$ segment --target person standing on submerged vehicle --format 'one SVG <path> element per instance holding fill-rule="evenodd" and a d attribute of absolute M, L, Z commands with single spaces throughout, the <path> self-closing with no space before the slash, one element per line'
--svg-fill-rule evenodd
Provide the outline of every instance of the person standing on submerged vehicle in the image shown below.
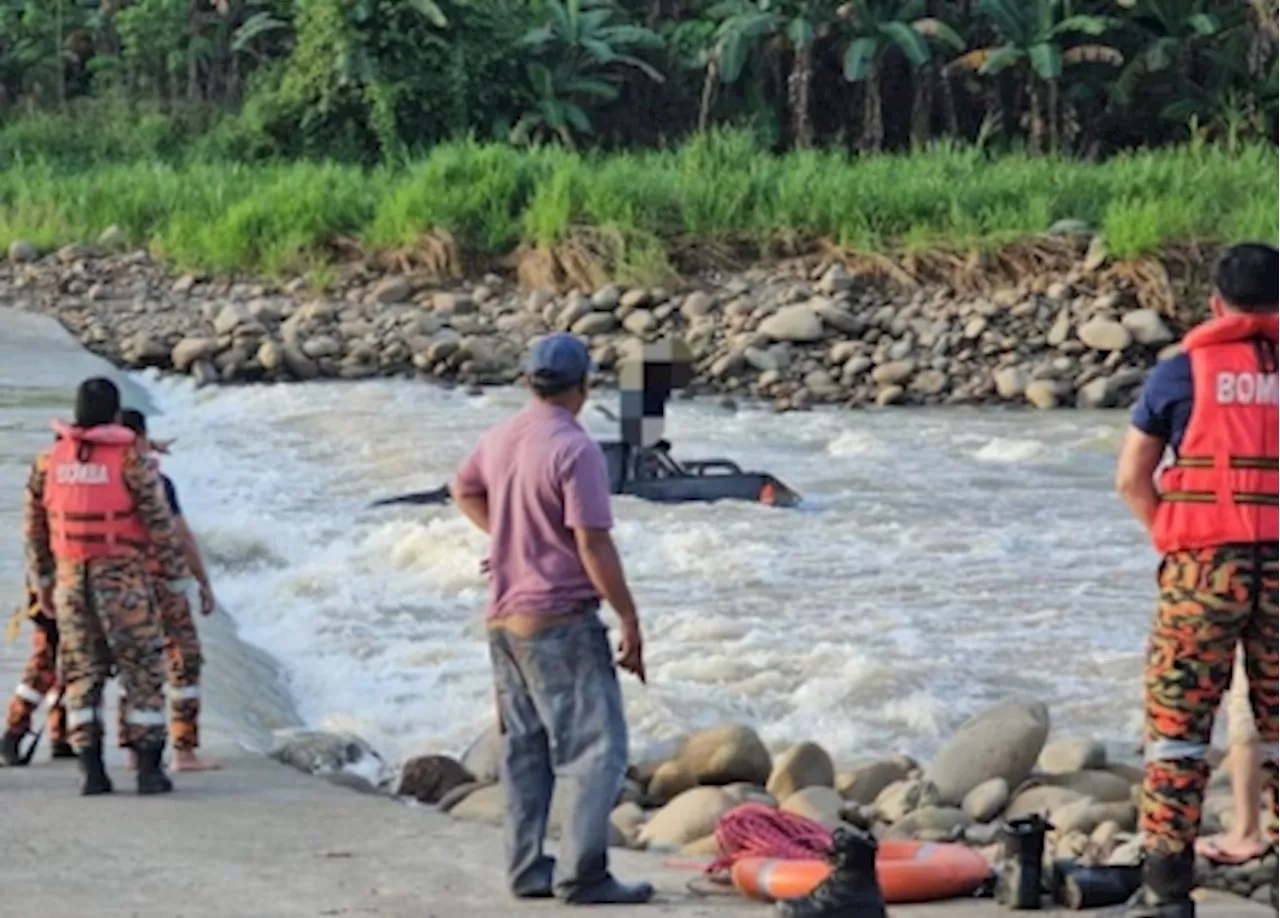
<path fill-rule="evenodd" d="M 1143 885 L 1126 911 L 1127 918 L 1192 918 L 1195 846 L 1210 766 L 1206 759 L 1215 713 L 1231 678 L 1238 644 L 1243 646 L 1253 712 L 1265 748 L 1265 781 L 1271 816 L 1270 839 L 1276 841 L 1278 705 L 1277 694 L 1280 597 L 1277 557 L 1278 443 L 1277 343 L 1280 258 L 1272 245 L 1246 244 L 1227 249 L 1216 266 L 1212 319 L 1185 336 L 1183 353 L 1156 366 L 1142 391 L 1119 461 L 1116 487 L 1161 552 L 1159 607 L 1150 638 L 1146 672 L 1146 772 L 1141 810 L 1144 852 Z M 1176 455 L 1155 486 L 1153 476 L 1168 446 Z"/>
<path fill-rule="evenodd" d="M 536 399 L 529 406 L 485 435 L 457 472 L 451 486 L 452 497 L 465 517 L 490 536 L 488 630 L 503 748 L 501 769 L 508 800 L 505 820 L 508 884 L 518 899 L 556 896 L 575 904 L 640 904 L 653 898 L 651 884 L 621 884 L 608 871 L 609 816 L 620 790 L 627 762 L 627 732 L 619 684 L 605 629 L 596 612 L 603 597 L 621 619 L 622 637 L 616 665 L 645 681 L 641 632 L 637 614 L 610 531 L 613 525 L 607 469 L 601 449 L 576 420 L 586 401 L 590 358 L 582 341 L 559 332 L 537 340 L 530 349 L 525 370 Z M 558 781 L 569 802 L 557 863 L 543 851 L 553 789 Z"/>

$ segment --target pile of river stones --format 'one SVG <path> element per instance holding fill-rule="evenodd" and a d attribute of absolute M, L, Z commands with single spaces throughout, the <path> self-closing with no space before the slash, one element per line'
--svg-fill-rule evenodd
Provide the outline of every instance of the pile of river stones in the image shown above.
<path fill-rule="evenodd" d="M 869 829 L 879 838 L 956 842 L 978 849 L 994 864 L 999 860 L 1001 827 L 1008 821 L 1039 814 L 1052 824 L 1045 851 L 1046 868 L 1061 858 L 1088 864 L 1129 865 L 1139 862 L 1137 810 L 1142 774 L 1137 766 L 1108 761 L 1106 746 L 1087 737 L 1066 736 L 1050 739 L 1050 713 L 1042 702 L 1003 702 L 962 724 L 926 765 L 904 755 L 839 765 L 817 742 L 803 742 L 772 752 L 748 725 L 727 724 L 696 732 L 671 746 L 670 754 L 632 764 L 611 818 L 612 846 L 709 857 L 718 853 L 714 834 L 718 820 L 740 803 L 755 802 L 813 819 L 831 829 L 847 824 Z M 500 825 L 505 793 L 499 778 L 499 737 L 492 726 L 458 760 L 444 755 L 423 755 L 406 761 L 384 787 L 402 797 L 433 805 L 457 819 Z M 1267 903 L 1278 875 L 1275 852 L 1238 867 L 1214 867 L 1203 861 L 1196 865 L 1201 884 Z M 1232 811 L 1228 776 L 1216 770 L 1207 796 L 1203 832 L 1230 828 Z M 278 748 L 275 757 L 305 770 L 318 734 Z M 336 766 L 356 760 L 352 737 L 333 742 Z M 558 796 L 551 807 L 550 834 L 557 835 L 564 815 Z"/>
<path fill-rule="evenodd" d="M 447 289 L 421 278 L 348 267 L 324 295 L 309 293 L 305 279 L 278 284 L 185 274 L 176 277 L 144 252 L 119 252 L 123 236 L 112 227 L 95 245 L 69 245 L 41 258 L 33 247 L 17 240 L 0 266 L 0 303 L 55 316 L 90 349 L 121 366 L 190 374 L 201 384 L 373 377 L 423 377 L 472 387 L 516 381 L 521 357 L 530 339 L 551 330 L 571 331 L 589 342 L 604 383 L 615 382 L 618 365 L 641 341 L 679 334 L 691 345 L 697 373 L 690 393 L 763 398 L 784 412 L 819 405 L 1029 404 L 1039 408 L 1126 406 L 1154 360 L 1175 351 L 1183 330 L 1175 319 L 1136 306 L 1127 290 L 1096 293 L 1079 270 L 1060 278 L 1039 276 L 987 296 L 963 296 L 942 285 L 903 293 L 867 284 L 838 262 L 791 262 L 703 280 L 681 293 L 659 288 L 611 286 L 559 295 L 546 291 L 521 291 L 497 274 Z"/>

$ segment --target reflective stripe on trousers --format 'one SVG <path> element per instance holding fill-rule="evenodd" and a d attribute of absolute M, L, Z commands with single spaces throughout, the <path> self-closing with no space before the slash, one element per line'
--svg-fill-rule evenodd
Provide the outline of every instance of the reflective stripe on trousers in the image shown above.
<path fill-rule="evenodd" d="M 164 727 L 168 721 L 165 714 L 162 710 L 132 709 L 126 713 L 124 720 L 127 724 L 145 727 Z"/>
<path fill-rule="evenodd" d="M 40 704 L 45 696 L 23 682 L 16 687 L 15 692 L 18 697 L 31 704 L 36 705 Z"/>
<path fill-rule="evenodd" d="M 101 709 L 95 708 L 78 708 L 67 710 L 67 725 L 69 729 L 74 729 L 97 722 L 101 724 L 102 718 L 102 714 Z"/>

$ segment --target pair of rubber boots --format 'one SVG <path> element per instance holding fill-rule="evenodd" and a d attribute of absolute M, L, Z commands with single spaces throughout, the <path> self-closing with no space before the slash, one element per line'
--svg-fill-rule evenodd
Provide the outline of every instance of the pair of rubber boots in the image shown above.
<path fill-rule="evenodd" d="M 1195 918 L 1195 904 L 1189 895 L 1194 885 L 1194 852 L 1189 849 L 1176 855 L 1167 855 L 1151 852 L 1146 855 L 1141 870 L 1141 886 L 1133 892 L 1133 871 L 1113 868 L 1076 868 L 1064 876 L 1060 891 L 1065 904 L 1075 909 L 1125 903 L 1124 918 Z M 1029 818 L 1010 822 L 1005 830 L 1000 868 L 995 890 L 995 898 L 999 904 L 1014 910 L 1041 909 L 1045 836 L 1052 827 L 1037 814 Z"/>
<path fill-rule="evenodd" d="M 34 745 L 29 745 L 25 754 L 21 748 L 22 741 L 27 734 L 9 731 L 0 736 L 0 763 L 7 767 L 21 767 L 29 764 L 31 756 L 34 752 Z M 53 743 L 51 749 L 51 759 L 63 759 L 76 758 L 75 753 L 67 742 L 63 742 Z"/>
<path fill-rule="evenodd" d="M 142 796 L 172 792 L 174 786 L 161 767 L 164 745 L 148 745 L 135 748 L 137 763 L 137 793 Z M 99 739 L 78 753 L 84 781 L 81 792 L 84 797 L 112 793 L 114 788 L 104 766 L 101 742 Z"/>
<path fill-rule="evenodd" d="M 861 830 L 840 827 L 833 835 L 832 870 L 826 879 L 804 898 L 780 901 L 776 911 L 784 918 L 886 918 L 886 908 L 876 874 L 877 843 L 873 836 Z"/>

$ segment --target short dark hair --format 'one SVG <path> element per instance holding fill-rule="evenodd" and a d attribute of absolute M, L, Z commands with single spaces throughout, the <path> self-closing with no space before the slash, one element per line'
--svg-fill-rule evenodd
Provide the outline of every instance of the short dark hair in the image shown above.
<path fill-rule="evenodd" d="M 85 428 L 115 423 L 120 410 L 120 395 L 117 386 L 107 378 L 98 377 L 88 379 L 82 382 L 77 390 L 75 408 L 75 426 Z"/>
<path fill-rule="evenodd" d="M 528 376 L 530 387 L 536 396 L 543 399 L 553 398 L 578 389 L 585 389 L 587 379 L 567 380 L 557 374 L 549 374 L 535 373 Z"/>
<path fill-rule="evenodd" d="M 135 409 L 123 409 L 120 413 L 120 424 L 141 437 L 147 435 L 147 425 L 145 415 L 141 412 Z"/>
<path fill-rule="evenodd" d="M 1261 243 L 1244 243 L 1227 248 L 1218 258 L 1214 271 L 1214 287 L 1228 306 L 1241 312 L 1252 313 L 1272 313 L 1277 311 L 1277 305 L 1280 300 L 1280 254 L 1274 246 Z"/>

